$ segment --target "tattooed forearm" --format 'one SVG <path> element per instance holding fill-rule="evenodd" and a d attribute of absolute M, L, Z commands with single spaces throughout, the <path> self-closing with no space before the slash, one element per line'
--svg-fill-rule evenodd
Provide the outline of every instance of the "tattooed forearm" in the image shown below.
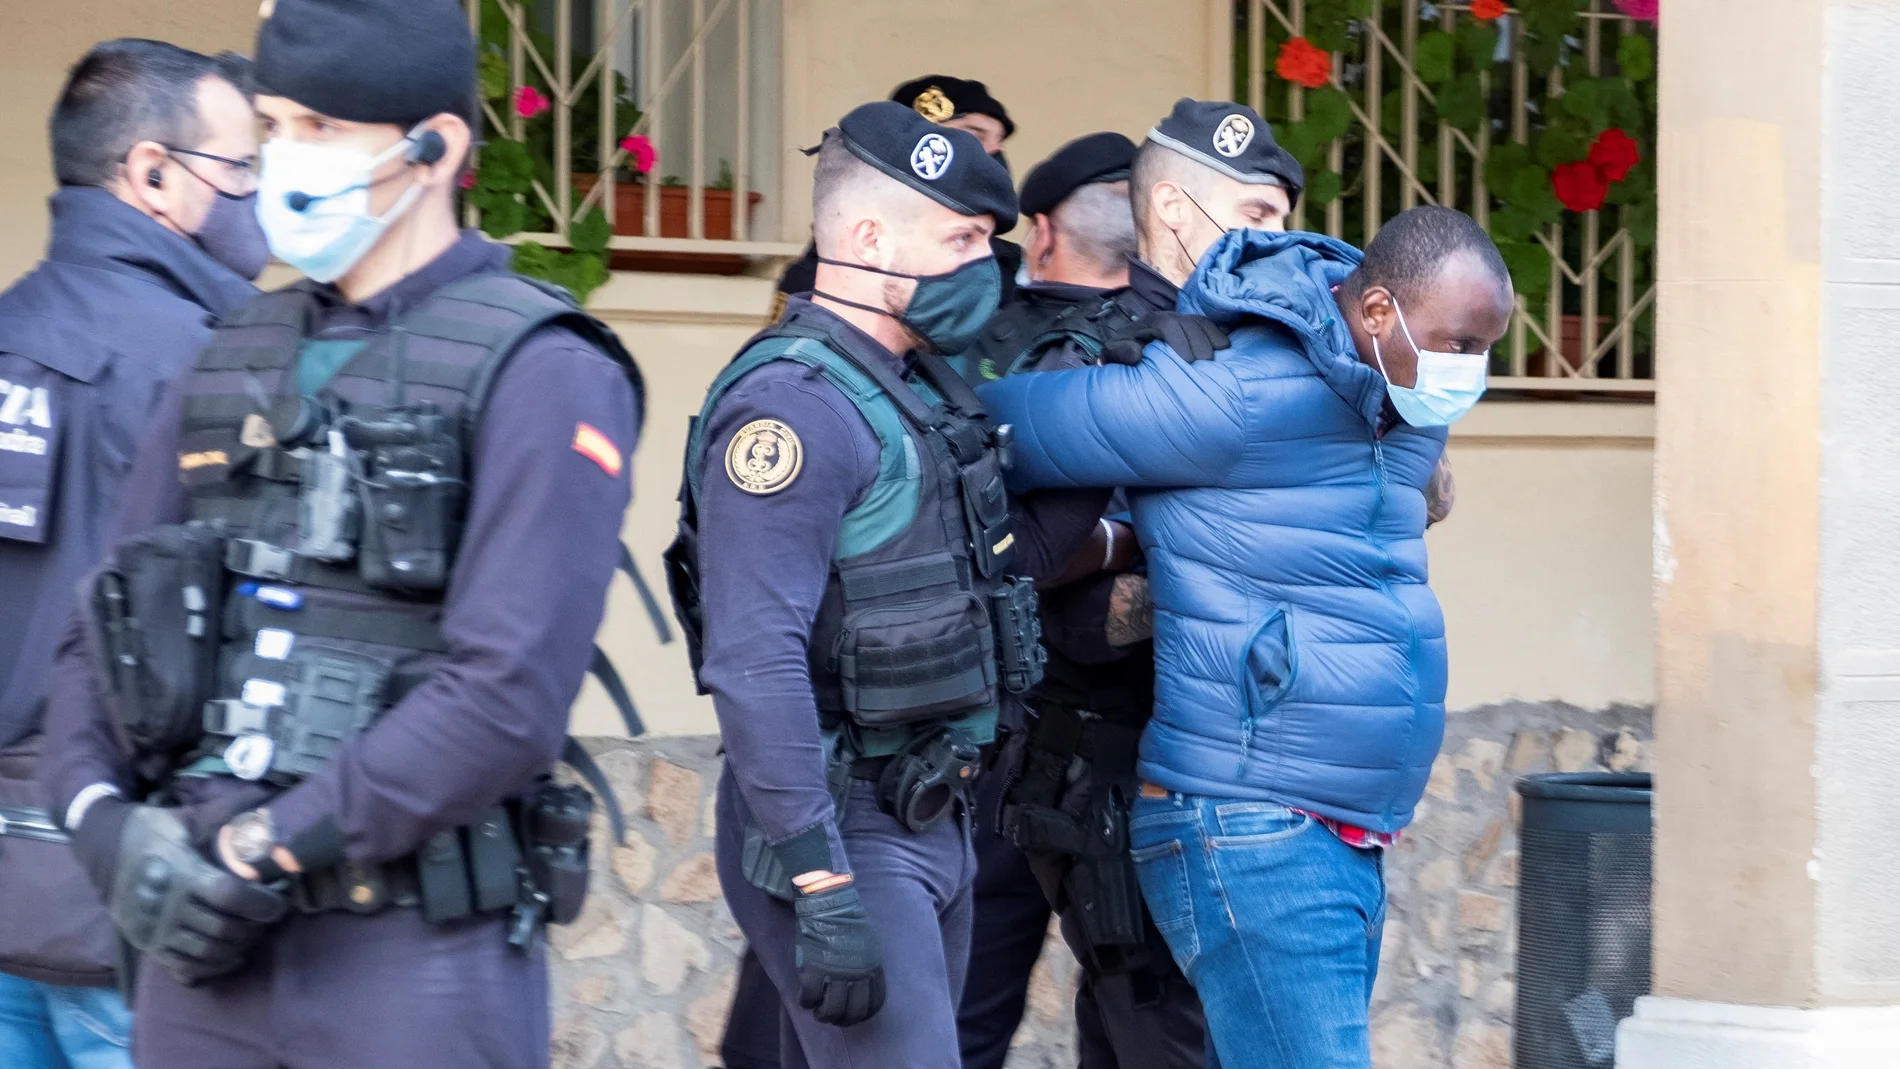
<path fill-rule="evenodd" d="M 1443 456 L 1424 490 L 1428 513 L 1428 527 L 1446 519 L 1453 509 L 1456 495 L 1456 486 L 1448 456 Z"/>
<path fill-rule="evenodd" d="M 1145 576 L 1124 574 L 1116 577 L 1111 593 L 1105 630 L 1108 643 L 1115 647 L 1124 647 L 1152 638 L 1154 627 L 1154 609 L 1149 582 Z"/>

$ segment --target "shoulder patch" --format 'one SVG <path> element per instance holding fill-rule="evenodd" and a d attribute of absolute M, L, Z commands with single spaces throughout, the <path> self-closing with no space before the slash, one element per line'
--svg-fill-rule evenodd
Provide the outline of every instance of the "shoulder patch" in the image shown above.
<path fill-rule="evenodd" d="M 762 419 L 746 424 L 735 433 L 726 450 L 726 471 L 733 484 L 746 493 L 763 496 L 776 493 L 791 485 L 802 470 L 803 452 L 801 440 L 789 426 L 774 419 Z"/>
<path fill-rule="evenodd" d="M 589 423 L 581 422 L 577 425 L 572 445 L 575 451 L 593 461 L 611 477 L 617 477 L 623 468 L 623 459 L 620 450 L 607 436 Z"/>

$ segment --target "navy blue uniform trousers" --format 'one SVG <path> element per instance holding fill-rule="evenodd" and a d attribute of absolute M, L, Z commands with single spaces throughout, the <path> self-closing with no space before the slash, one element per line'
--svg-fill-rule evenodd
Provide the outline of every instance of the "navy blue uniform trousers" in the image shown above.
<path fill-rule="evenodd" d="M 781 1000 L 781 1064 L 788 1069 L 960 1069 L 955 1014 L 968 963 L 974 862 L 967 814 L 943 820 L 921 833 L 910 832 L 877 806 L 874 783 L 853 779 L 837 825 L 860 897 L 882 943 L 887 992 L 885 1007 L 868 1021 L 846 1029 L 824 1024 L 799 1005 L 795 955 L 796 921 L 793 906 L 754 887 L 742 874 L 741 854 L 747 818 L 730 772 L 719 784 L 717 832 L 718 871 L 728 906 Z"/>
<path fill-rule="evenodd" d="M 538 939 L 528 954 L 508 948 L 506 918 L 485 918 L 431 925 L 414 908 L 393 908 L 369 917 L 340 912 L 293 916 L 262 943 L 256 960 L 238 973 L 189 988 L 149 962 L 140 970 L 136 995 L 132 1055 L 140 1069 L 542 1069 L 550 1058 L 550 994 L 544 941 Z"/>

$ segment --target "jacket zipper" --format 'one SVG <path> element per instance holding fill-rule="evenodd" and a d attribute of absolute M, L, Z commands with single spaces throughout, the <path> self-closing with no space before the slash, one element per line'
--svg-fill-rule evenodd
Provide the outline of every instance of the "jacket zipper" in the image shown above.
<path fill-rule="evenodd" d="M 1418 636 L 1415 618 L 1402 599 L 1398 598 L 1389 580 L 1395 568 L 1386 547 L 1375 536 L 1374 528 L 1382 511 L 1387 489 L 1387 472 L 1382 440 L 1376 425 L 1372 429 L 1372 441 L 1377 479 L 1377 496 L 1365 533 L 1366 540 L 1377 549 L 1384 563 L 1379 580 L 1380 588 L 1399 608 L 1407 624 L 1406 675 L 1408 689 L 1413 695 L 1412 714 L 1408 723 L 1408 744 L 1411 732 L 1415 731 L 1419 712 L 1416 697 L 1417 679 L 1414 667 L 1418 648 Z M 1389 792 L 1380 809 L 1381 817 L 1391 806 L 1392 794 Z"/>

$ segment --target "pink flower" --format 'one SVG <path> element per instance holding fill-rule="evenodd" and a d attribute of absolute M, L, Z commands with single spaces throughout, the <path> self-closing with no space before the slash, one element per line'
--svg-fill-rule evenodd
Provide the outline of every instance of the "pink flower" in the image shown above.
<path fill-rule="evenodd" d="M 459 181 L 460 188 L 464 190 L 471 190 L 477 183 L 477 173 L 472 169 L 465 170 Z"/>
<path fill-rule="evenodd" d="M 1634 19 L 1655 23 L 1658 18 L 1659 0 L 1614 0 L 1615 6 L 1624 14 Z"/>
<path fill-rule="evenodd" d="M 514 104 L 518 115 L 525 119 L 532 119 L 550 109 L 551 103 L 536 87 L 524 85 L 517 90 L 514 99 Z"/>
<path fill-rule="evenodd" d="M 657 161 L 656 150 L 648 137 L 636 134 L 627 136 L 618 145 L 631 158 L 634 169 L 643 174 L 650 173 Z"/>

